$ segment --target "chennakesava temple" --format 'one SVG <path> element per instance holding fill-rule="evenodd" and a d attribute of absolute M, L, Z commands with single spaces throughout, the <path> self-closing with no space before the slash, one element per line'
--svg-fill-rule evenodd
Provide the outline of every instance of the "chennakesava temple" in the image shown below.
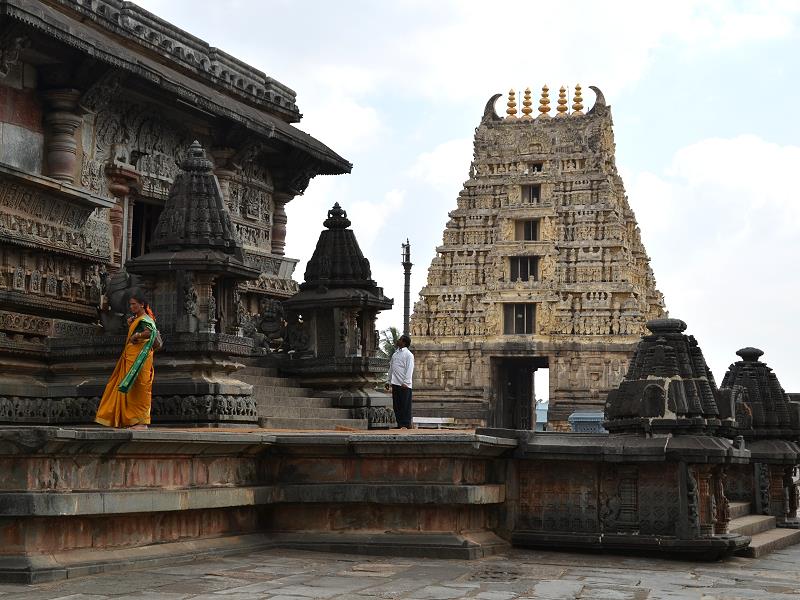
<path fill-rule="evenodd" d="M 313 177 L 349 173 L 351 163 L 293 125 L 301 119 L 293 90 L 129 2 L 120 0 L 0 0 L 0 580 L 21 582 L 51 580 L 131 565 L 277 547 L 399 555 L 476 558 L 514 545 L 666 553 L 711 560 L 734 553 L 754 557 L 799 541 L 797 468 L 800 461 L 800 404 L 787 394 L 756 348 L 742 348 L 719 387 L 685 322 L 668 318 L 615 163 L 611 112 L 598 88 L 592 109 L 584 111 L 582 89 L 560 90 L 553 116 L 545 86 L 534 118 L 530 91 L 525 90 L 520 111 L 513 90 L 502 118 L 490 98 L 476 131 L 473 162 L 412 316 L 415 415 L 451 422 L 454 429 L 395 433 L 391 400 L 381 389 L 388 362 L 377 353 L 376 315 L 394 304 L 379 287 L 350 227 L 346 206 L 337 205 L 302 226 L 323 228 L 300 285 L 292 279 L 297 260 L 285 256 L 286 204 L 303 193 Z M 135 290 L 151 298 L 165 345 L 156 355 L 150 431 L 91 427 L 100 396 L 124 341 L 126 303 Z M 550 369 L 548 432 L 535 431 L 533 371 Z M 604 429 L 589 433 L 568 432 L 570 414 L 602 410 Z"/>

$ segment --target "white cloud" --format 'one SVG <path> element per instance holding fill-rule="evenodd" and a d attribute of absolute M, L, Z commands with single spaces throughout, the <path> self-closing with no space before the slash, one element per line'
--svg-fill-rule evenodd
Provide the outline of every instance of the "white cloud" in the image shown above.
<path fill-rule="evenodd" d="M 376 108 L 348 96 L 327 93 L 319 98 L 315 98 L 309 101 L 304 109 L 308 111 L 308 115 L 297 127 L 332 147 L 338 153 L 346 158 L 352 154 L 369 150 L 385 130 Z"/>
<path fill-rule="evenodd" d="M 455 194 L 467 178 L 473 150 L 473 143 L 471 138 L 460 138 L 441 143 L 429 152 L 423 152 L 418 156 L 409 170 L 409 175 L 441 191 Z"/>
<path fill-rule="evenodd" d="M 796 341 L 800 335 L 800 320 L 793 317 L 800 294 L 797 259 L 800 254 L 800 210 L 794 180 L 800 167 L 800 147 L 775 145 L 751 134 L 728 139 L 706 139 L 678 150 L 664 175 L 642 174 L 632 177 L 631 202 L 639 220 L 658 282 L 672 316 L 686 320 L 704 350 L 709 363 L 718 378 L 735 358 L 735 350 L 748 345 L 760 347 L 788 391 L 800 391 L 800 376 L 795 369 Z"/>
<path fill-rule="evenodd" d="M 358 221 L 353 223 L 353 228 L 362 251 L 367 258 L 374 255 L 375 243 L 380 241 L 385 229 L 392 229 L 388 219 L 403 207 L 406 201 L 405 196 L 405 191 L 394 189 L 385 194 L 383 200 L 379 202 L 357 201 L 352 203 L 352 216 L 358 215 Z"/>

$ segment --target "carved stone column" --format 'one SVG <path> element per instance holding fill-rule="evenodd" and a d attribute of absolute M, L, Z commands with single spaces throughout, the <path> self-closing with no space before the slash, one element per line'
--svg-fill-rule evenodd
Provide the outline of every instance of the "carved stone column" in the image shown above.
<path fill-rule="evenodd" d="M 287 229 L 288 218 L 285 211 L 285 204 L 291 200 L 292 196 L 285 193 L 275 192 L 273 196 L 274 206 L 274 210 L 272 223 L 272 239 L 271 250 L 273 254 L 280 255 L 285 255 L 285 241 Z"/>
<path fill-rule="evenodd" d="M 52 178 L 72 184 L 78 169 L 77 158 L 77 143 L 75 133 L 83 119 L 77 114 L 80 91 L 72 89 L 59 89 L 44 92 L 42 96 L 47 108 L 44 117 L 44 121 L 48 135 L 45 146 L 47 173 Z"/>
<path fill-rule="evenodd" d="M 234 149 L 226 148 L 219 148 L 212 151 L 215 166 L 214 173 L 217 176 L 224 201 L 233 214 L 237 214 L 237 207 L 233 207 L 230 196 L 230 181 L 236 174 L 236 167 L 230 163 L 235 153 Z"/>
<path fill-rule="evenodd" d="M 132 210 L 133 202 L 129 200 L 131 190 L 138 188 L 141 184 L 140 174 L 131 166 L 115 162 L 107 165 L 105 170 L 108 181 L 108 188 L 111 194 L 117 199 L 117 203 L 110 211 L 110 219 L 112 231 L 112 263 L 121 267 L 125 260 L 130 258 L 131 237 L 132 233 Z"/>

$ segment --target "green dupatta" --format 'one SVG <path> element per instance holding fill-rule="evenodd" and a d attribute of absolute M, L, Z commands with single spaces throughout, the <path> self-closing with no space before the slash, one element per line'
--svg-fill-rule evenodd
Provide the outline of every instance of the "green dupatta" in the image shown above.
<path fill-rule="evenodd" d="M 123 393 L 127 393 L 139 374 L 139 372 L 151 349 L 155 340 L 157 332 L 155 321 L 148 315 L 144 315 L 140 320 L 140 324 L 150 331 L 150 336 L 143 346 L 130 369 L 126 374 L 117 389 Z M 130 343 L 127 339 L 125 343 Z"/>

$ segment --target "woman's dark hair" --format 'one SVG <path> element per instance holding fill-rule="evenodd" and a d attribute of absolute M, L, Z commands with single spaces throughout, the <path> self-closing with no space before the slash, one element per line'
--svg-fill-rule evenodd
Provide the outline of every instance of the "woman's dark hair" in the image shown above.
<path fill-rule="evenodd" d="M 134 290 L 130 295 L 130 299 L 132 299 L 144 306 L 145 313 L 148 314 L 151 318 L 155 319 L 154 314 L 144 294 L 141 290 Z"/>

